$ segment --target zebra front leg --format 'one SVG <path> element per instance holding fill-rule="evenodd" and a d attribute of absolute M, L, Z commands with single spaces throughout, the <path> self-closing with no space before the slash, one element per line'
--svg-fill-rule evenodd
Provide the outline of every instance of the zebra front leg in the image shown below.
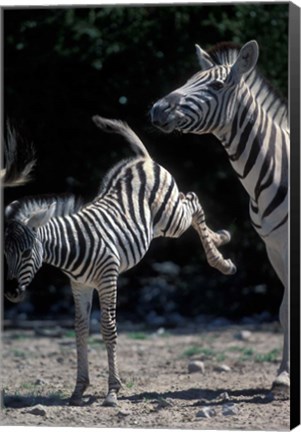
<path fill-rule="evenodd" d="M 280 251 L 267 245 L 267 252 L 271 263 L 279 278 L 284 286 L 283 298 L 281 304 L 279 317 L 284 336 L 283 345 L 282 360 L 276 377 L 272 386 L 272 391 L 274 395 L 281 398 L 285 398 L 289 397 L 290 383 L 290 360 L 289 356 L 290 352 L 289 345 L 290 338 L 289 317 L 289 298 L 288 275 L 288 251 L 284 244 L 284 248 Z"/>
<path fill-rule="evenodd" d="M 230 235 L 225 229 L 216 233 L 207 227 L 205 220 L 205 215 L 202 207 L 195 193 L 189 192 L 185 197 L 192 209 L 192 226 L 198 233 L 206 254 L 209 265 L 215 268 L 224 274 L 230 275 L 236 273 L 236 267 L 230 259 L 224 259 L 222 255 L 218 250 L 217 247 L 230 241 Z"/>
<path fill-rule="evenodd" d="M 289 348 L 289 334 L 290 336 L 289 327 L 289 322 L 288 293 L 288 288 L 286 285 L 284 292 L 279 315 L 281 326 L 283 330 L 284 337 L 283 341 L 283 345 L 282 360 L 278 371 L 277 376 L 273 382 L 272 387 L 272 391 L 275 396 L 282 398 L 289 398 L 290 383 L 290 379 Z"/>
<path fill-rule="evenodd" d="M 70 400 L 70 405 L 78 406 L 83 404 L 82 397 L 84 392 L 89 384 L 88 358 L 87 347 L 87 341 L 89 333 L 89 321 L 92 303 L 92 296 L 93 290 L 92 288 L 88 288 L 72 283 L 72 289 L 75 305 L 75 326 L 76 338 L 77 360 L 77 374 L 76 385 Z"/>
<path fill-rule="evenodd" d="M 101 286 L 99 290 L 99 296 L 101 307 L 101 331 L 107 350 L 109 371 L 108 384 L 108 393 L 103 404 L 105 406 L 117 406 L 117 395 L 122 385 L 119 376 L 117 361 L 117 355 L 116 351 L 117 343 L 116 312 L 117 282 L 117 275 L 112 277 L 104 278 L 105 282 Z"/>

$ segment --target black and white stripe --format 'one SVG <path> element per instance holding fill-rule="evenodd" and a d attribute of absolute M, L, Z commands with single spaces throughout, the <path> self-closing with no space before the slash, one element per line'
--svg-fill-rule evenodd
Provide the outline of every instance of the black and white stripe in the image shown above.
<path fill-rule="evenodd" d="M 235 272 L 235 267 L 230 260 L 224 260 L 217 248 L 231 239 L 227 231 L 215 233 L 208 228 L 205 222 L 205 215 L 196 195 L 191 192 L 185 195 L 179 192 L 175 181 L 169 172 L 152 160 L 142 143 L 130 128 L 124 123 L 95 117 L 94 122 L 103 129 L 119 133 L 128 140 L 136 154 L 133 158 L 120 162 L 106 175 L 96 198 L 91 202 L 83 205 L 74 196 L 31 197 L 11 203 L 6 210 L 5 249 L 10 276 L 18 280 L 19 292 L 7 296 L 13 300 L 18 300 L 18 296 L 23 293 L 42 263 L 46 262 L 59 268 L 68 275 L 71 281 L 76 313 L 75 323 L 78 355 L 78 372 L 76 385 L 71 401 L 75 404 L 81 403 L 81 398 L 89 382 L 87 356 L 87 341 L 89 317 L 93 289 L 97 290 L 102 310 L 102 334 L 107 347 L 109 366 L 109 391 L 105 403 L 111 405 L 116 403 L 117 393 L 121 385 L 118 373 L 116 357 L 116 314 L 117 280 L 120 273 L 129 269 L 138 263 L 146 253 L 153 238 L 162 236 L 171 237 L 178 237 L 191 226 L 197 231 L 206 254 L 209 264 L 227 275 Z"/>
<path fill-rule="evenodd" d="M 265 243 L 270 260 L 278 276 L 286 288 L 280 311 L 280 317 L 284 332 L 284 352 L 277 383 L 288 385 L 289 368 L 288 347 L 288 224 L 289 145 L 290 141 L 286 103 L 255 68 L 258 57 L 258 46 L 255 40 L 244 45 L 240 50 L 232 44 L 220 44 L 207 53 L 197 45 L 197 54 L 202 70 L 196 74 L 185 84 L 154 104 L 151 111 L 152 123 L 165 132 L 179 131 L 198 134 L 212 133 L 220 140 L 228 155 L 230 163 L 250 197 L 250 216 L 252 224 Z"/>

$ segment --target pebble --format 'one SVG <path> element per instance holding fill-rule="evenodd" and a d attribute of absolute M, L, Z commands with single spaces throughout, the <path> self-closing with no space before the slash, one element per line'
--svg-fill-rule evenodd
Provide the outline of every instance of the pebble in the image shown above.
<path fill-rule="evenodd" d="M 46 385 L 49 383 L 43 379 L 37 379 L 34 384 L 35 385 Z"/>
<path fill-rule="evenodd" d="M 203 407 L 196 415 L 196 417 L 201 417 L 210 418 L 214 416 L 216 416 L 216 412 L 214 408 L 208 407 Z"/>
<path fill-rule="evenodd" d="M 203 362 L 201 361 L 193 360 L 195 361 L 190 361 L 188 365 L 188 373 L 190 373 L 199 372 L 204 373 L 205 369 L 205 366 Z"/>
<path fill-rule="evenodd" d="M 117 416 L 121 417 L 125 417 L 131 414 L 131 411 L 125 409 L 121 409 L 117 412 Z"/>
<path fill-rule="evenodd" d="M 32 414 L 38 416 L 42 416 L 42 417 L 46 416 L 47 412 L 45 408 L 41 405 L 37 405 L 28 410 L 26 410 L 26 413 Z"/>
<path fill-rule="evenodd" d="M 222 365 L 217 365 L 214 369 L 215 371 L 220 372 L 230 372 L 231 370 L 231 369 L 228 365 L 224 364 L 220 364 Z"/>
<path fill-rule="evenodd" d="M 244 341 L 248 341 L 250 340 L 252 336 L 252 332 L 248 330 L 243 330 L 239 332 L 235 335 L 236 339 L 238 339 Z"/>
<path fill-rule="evenodd" d="M 156 408 L 162 408 L 171 407 L 175 404 L 174 403 L 171 399 L 167 398 L 166 399 L 164 398 L 160 398 L 158 401 L 158 407 Z"/>
<path fill-rule="evenodd" d="M 227 416 L 230 415 L 234 415 L 238 414 L 239 411 L 237 407 L 234 403 L 226 403 L 228 404 L 224 404 L 222 408 L 223 415 Z"/>

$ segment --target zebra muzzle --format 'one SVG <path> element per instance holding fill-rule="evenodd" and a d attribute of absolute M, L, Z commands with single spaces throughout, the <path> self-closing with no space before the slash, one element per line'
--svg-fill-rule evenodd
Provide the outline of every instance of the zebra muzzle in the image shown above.
<path fill-rule="evenodd" d="M 18 286 L 18 287 L 12 290 L 5 292 L 5 297 L 10 301 L 14 303 L 18 303 L 24 300 L 26 296 L 26 291 L 25 286 Z"/>

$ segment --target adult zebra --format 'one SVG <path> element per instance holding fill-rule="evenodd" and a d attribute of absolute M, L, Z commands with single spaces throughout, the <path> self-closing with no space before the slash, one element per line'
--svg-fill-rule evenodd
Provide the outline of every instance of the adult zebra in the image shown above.
<path fill-rule="evenodd" d="M 288 275 L 288 191 L 289 131 L 287 117 L 287 105 L 277 94 L 255 68 L 259 52 L 257 41 L 250 41 L 239 50 L 236 45 L 225 43 L 219 44 L 207 52 L 196 46 L 198 59 L 202 69 L 183 85 L 154 104 L 151 111 L 152 123 L 165 132 L 179 131 L 198 134 L 212 133 L 220 140 L 228 155 L 232 166 L 250 197 L 250 211 L 251 223 L 265 243 L 269 259 L 285 288 L 280 310 L 280 319 L 284 332 L 284 340 L 282 361 L 273 385 L 273 391 L 287 394 L 289 387 L 289 333 L 288 310 L 289 298 Z"/>
<path fill-rule="evenodd" d="M 13 292 L 5 293 L 11 301 L 18 301 L 23 298 L 27 287 L 44 261 L 60 269 L 70 277 L 75 306 L 75 321 L 77 352 L 77 376 L 76 385 L 71 398 L 71 404 L 82 404 L 82 396 L 89 383 L 87 343 L 93 289 L 97 290 L 102 310 L 101 327 L 103 338 L 107 348 L 109 369 L 108 392 L 104 405 L 113 405 L 117 404 L 117 393 L 121 386 L 117 365 L 116 350 L 117 335 L 116 330 L 116 313 L 117 279 L 120 273 L 136 265 L 146 253 L 153 238 L 163 236 L 176 238 L 192 225 L 199 235 L 209 263 L 225 274 L 233 274 L 236 269 L 231 260 L 224 260 L 217 247 L 229 241 L 231 237 L 227 231 L 213 232 L 207 227 L 203 210 L 195 194 L 191 192 L 185 195 L 179 191 L 173 177 L 162 167 L 152 160 L 143 144 L 131 129 L 125 124 L 119 121 L 108 120 L 97 116 L 93 118 L 97 126 L 105 130 L 121 134 L 129 143 L 136 156 L 120 162 L 110 170 L 103 180 L 99 193 L 92 202 L 81 205 L 74 196 L 42 196 L 23 198 L 8 205 L 5 214 L 5 250 L 10 278 L 17 279 L 18 285 Z"/>

